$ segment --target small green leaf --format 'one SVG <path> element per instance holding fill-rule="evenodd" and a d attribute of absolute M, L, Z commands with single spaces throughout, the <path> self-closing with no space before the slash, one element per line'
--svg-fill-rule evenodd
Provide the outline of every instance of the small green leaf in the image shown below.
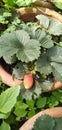
<path fill-rule="evenodd" d="M 24 117 L 27 113 L 28 112 L 24 109 L 18 108 L 16 108 L 14 112 L 14 114 L 20 118 Z"/>
<path fill-rule="evenodd" d="M 51 95 L 49 99 L 48 97 L 47 105 L 48 104 L 50 108 L 52 108 L 58 105 L 59 103 L 59 102 L 56 98 L 56 96 L 55 98 L 52 94 L 52 97 Z"/>
<path fill-rule="evenodd" d="M 38 39 L 41 43 L 42 39 L 43 38 L 46 36 L 46 32 L 44 30 L 38 29 L 36 30 L 35 31 L 34 37 L 35 36 L 34 38 Z"/>
<path fill-rule="evenodd" d="M 28 6 L 32 3 L 36 1 L 37 0 L 28 0 L 30 1 L 26 0 L 22 1 L 24 0 L 17 0 L 16 2 L 16 6 L 17 5 L 20 7 Z"/>
<path fill-rule="evenodd" d="M 28 105 L 22 102 L 22 100 L 18 101 L 17 100 L 15 107 L 14 114 L 19 117 L 20 117 L 20 118 L 25 116 L 27 112 L 26 110 L 28 107 Z"/>
<path fill-rule="evenodd" d="M 0 112 L 5 113 L 6 113 L 10 112 L 13 107 L 14 107 L 14 106 L 16 102 L 18 94 L 19 96 L 20 86 L 16 86 L 18 87 L 13 87 L 8 89 L 5 91 L 1 93 L 0 98 Z"/>
<path fill-rule="evenodd" d="M 8 123 L 7 125 L 7 123 L 3 121 L 0 127 L 0 130 L 11 130 L 11 128 L 10 127 Z"/>
<path fill-rule="evenodd" d="M 4 9 L 0 9 L 0 23 L 3 24 L 8 24 L 9 20 L 7 18 L 11 16 L 11 13 Z"/>
<path fill-rule="evenodd" d="M 46 28 L 48 28 L 49 24 L 49 18 L 47 16 L 41 15 L 37 15 L 36 17 L 40 22 L 40 24 L 44 26 Z"/>
<path fill-rule="evenodd" d="M 48 48 L 47 54 L 49 58 L 49 60 L 55 62 L 62 63 L 62 48 L 58 46 L 55 46 L 53 47 L 49 49 Z"/>
<path fill-rule="evenodd" d="M 35 32 L 34 36 L 35 34 L 34 39 L 35 37 L 38 41 L 39 39 L 39 43 L 40 42 L 42 47 L 47 48 L 51 48 L 53 45 L 53 40 L 51 40 L 51 36 L 47 35 L 46 32 L 40 29 L 36 29 L 38 30 L 35 30 Z"/>
<path fill-rule="evenodd" d="M 13 69 L 13 74 L 16 78 L 21 79 L 23 79 L 24 74 L 26 73 L 25 70 L 24 66 L 23 66 L 22 62 L 18 63 L 17 63 L 15 67 Z"/>
<path fill-rule="evenodd" d="M 62 99 L 62 93 L 58 91 L 53 91 L 52 94 L 55 98 L 56 96 L 57 101 L 61 101 Z"/>
<path fill-rule="evenodd" d="M 42 73 L 47 74 L 51 73 L 52 71 L 52 69 L 50 63 L 46 54 L 44 55 L 39 57 L 39 58 L 36 63 L 37 71 L 39 71 L 42 75 Z"/>
<path fill-rule="evenodd" d="M 9 56 L 3 56 L 3 57 L 6 62 L 6 63 L 10 64 L 14 64 L 12 63 L 16 62 L 17 59 L 15 55 L 11 56 L 7 55 Z"/>
<path fill-rule="evenodd" d="M 62 82 L 62 64 L 57 63 L 53 62 L 51 62 L 53 74 L 55 77 L 55 79 L 61 82 Z"/>
<path fill-rule="evenodd" d="M 28 113 L 28 119 L 32 117 L 36 114 L 34 109 L 31 109 Z"/>
<path fill-rule="evenodd" d="M 13 0 L 3 0 L 4 4 L 5 2 L 5 7 L 8 9 L 10 9 L 14 7 L 14 5 L 15 1 Z"/>
<path fill-rule="evenodd" d="M 27 109 L 28 107 L 28 105 L 20 101 L 18 101 L 15 106 L 15 109 L 19 108 L 22 109 Z"/>
<path fill-rule="evenodd" d="M 34 107 L 34 100 L 27 100 L 26 102 L 30 109 L 33 109 Z"/>
<path fill-rule="evenodd" d="M 50 36 L 46 35 L 44 38 L 42 38 L 41 42 L 41 46 L 45 48 L 51 48 L 53 45 L 53 39 L 52 41 Z"/>
<path fill-rule="evenodd" d="M 57 35 L 57 36 L 62 35 L 62 23 L 55 19 L 51 18 L 50 21 L 49 28 L 48 26 L 48 31 L 50 34 Z"/>
<path fill-rule="evenodd" d="M 44 108 L 46 104 L 46 97 L 41 97 L 41 95 L 38 99 L 36 104 L 37 108 Z"/>

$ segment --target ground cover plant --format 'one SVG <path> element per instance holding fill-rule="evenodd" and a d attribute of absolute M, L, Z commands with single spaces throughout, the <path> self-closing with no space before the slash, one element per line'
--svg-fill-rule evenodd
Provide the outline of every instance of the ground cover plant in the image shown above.
<path fill-rule="evenodd" d="M 35 124 L 34 122 L 34 126 L 33 130 L 44 130 L 42 129 L 47 130 L 49 129 L 50 130 L 59 130 L 60 129 L 61 130 L 62 129 L 62 125 L 61 121 L 62 123 L 62 118 L 58 118 L 56 117 L 54 118 L 48 115 L 43 115 L 37 119 L 36 120 Z M 44 125 L 44 123 L 45 123 L 45 124 Z"/>
<path fill-rule="evenodd" d="M 1 103 L 0 108 L 0 129 L 4 129 L 5 128 L 9 130 L 14 130 L 12 129 L 18 130 L 21 125 L 28 119 L 35 115 L 36 113 L 40 112 L 40 111 L 48 108 L 52 108 L 58 106 L 62 106 L 62 90 L 60 89 L 52 92 L 40 94 L 39 97 L 34 100 L 34 98 L 30 99 L 32 100 L 22 98 L 21 94 L 20 93 L 20 86 L 9 88 L 5 87 L 4 84 L 2 84 L 1 80 L 0 82 L 0 94 L 1 92 L 0 99 L 0 105 Z"/>
<path fill-rule="evenodd" d="M 42 90 L 43 91 L 50 90 L 53 85 L 55 80 L 61 81 L 62 83 L 62 75 L 61 71 L 62 61 L 61 54 L 62 56 L 62 47 L 60 46 L 61 42 L 62 27 L 62 23 L 54 19 L 50 19 L 47 17 L 43 15 L 39 15 L 35 17 L 40 21 L 40 24 L 34 23 L 29 23 L 28 25 L 24 23 L 23 22 L 20 26 L 19 24 L 19 29 L 10 33 L 4 33 L 0 38 L 0 57 L 4 57 L 3 58 L 7 64 L 13 64 L 13 67 L 12 72 L 13 76 L 19 79 L 22 79 L 23 83 L 22 81 L 21 88 L 21 92 L 22 96 L 26 97 L 31 99 L 32 96 L 37 97 L 38 97 Z M 27 74 L 28 80 L 27 82 L 29 82 L 29 74 L 31 74 L 31 78 L 28 87 L 30 86 L 33 87 L 29 90 L 26 90 L 24 87 L 26 83 L 24 79 L 24 75 Z M 56 37 L 59 38 L 60 36 L 60 43 L 58 43 L 58 38 L 56 42 Z M 45 23 L 45 19 L 46 21 L 46 26 Z M 41 23 L 42 21 L 42 25 Z M 33 78 L 33 82 L 32 80 Z M 29 92 L 30 94 L 28 94 Z M 27 96 L 29 95 L 29 97 Z"/>
<path fill-rule="evenodd" d="M 9 73 L 13 74 L 13 78 L 15 77 L 20 80 L 22 80 L 22 84 L 19 86 L 14 87 L 10 88 L 4 84 L 2 83 L 2 79 L 0 79 L 0 125 L 0 129 L 12 130 L 13 129 L 18 130 L 21 125 L 28 119 L 40 111 L 44 109 L 58 106 L 62 106 L 62 90 L 60 89 L 56 91 L 45 93 L 42 92 L 45 91 L 49 91 L 52 87 L 55 81 L 59 81 L 62 82 L 62 23 L 61 23 L 57 20 L 53 18 L 50 18 L 46 16 L 42 15 L 37 15 L 35 19 L 36 22 L 28 22 L 24 23 L 23 21 L 19 19 L 18 14 L 17 14 L 12 10 L 16 7 L 19 7 L 24 6 L 22 7 L 28 6 L 32 6 L 34 5 L 30 2 L 34 2 L 36 0 L 30 1 L 18 1 L 20 0 L 15 1 L 1 0 L 1 4 L 0 15 L 0 26 L 1 24 L 0 31 L 0 58 L 2 62 L 1 63 L 7 70 L 9 65 Z M 61 5 L 59 11 L 61 14 Z M 53 4 L 57 5 L 54 3 L 53 3 Z"/>

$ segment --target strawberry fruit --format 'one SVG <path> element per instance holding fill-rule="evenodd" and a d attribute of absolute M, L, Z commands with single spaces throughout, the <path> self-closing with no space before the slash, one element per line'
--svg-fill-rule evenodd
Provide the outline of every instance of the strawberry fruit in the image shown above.
<path fill-rule="evenodd" d="M 26 74 L 25 76 L 24 74 L 24 79 L 23 83 L 25 88 L 28 89 L 32 88 L 34 81 L 33 75 L 31 74 Z"/>

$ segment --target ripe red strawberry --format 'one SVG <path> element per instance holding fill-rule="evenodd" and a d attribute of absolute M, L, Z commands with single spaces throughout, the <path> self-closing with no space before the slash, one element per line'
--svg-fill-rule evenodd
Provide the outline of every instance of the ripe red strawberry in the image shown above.
<path fill-rule="evenodd" d="M 23 82 L 24 86 L 26 89 L 30 89 L 33 85 L 34 81 L 34 79 L 32 75 L 33 74 L 26 74 L 24 77 L 24 81 Z"/>

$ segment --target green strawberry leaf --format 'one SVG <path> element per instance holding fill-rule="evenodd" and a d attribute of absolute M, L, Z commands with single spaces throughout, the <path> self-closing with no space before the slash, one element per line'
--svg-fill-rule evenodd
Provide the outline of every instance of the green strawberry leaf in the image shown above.
<path fill-rule="evenodd" d="M 15 32 L 5 34 L 0 37 L 0 57 L 7 57 L 5 59 L 9 60 L 7 58 L 8 54 L 10 58 L 11 56 L 15 55 L 17 55 L 15 56 L 19 59 L 18 60 L 24 61 L 22 62 L 27 62 L 32 61 L 36 59 L 38 59 L 38 58 L 40 54 L 40 42 L 39 44 L 38 40 L 32 39 L 30 39 L 30 37 L 28 33 L 26 31 L 22 30 L 16 30 L 18 31 L 13 31 Z"/>
<path fill-rule="evenodd" d="M 62 118 L 55 118 L 56 126 L 55 124 L 54 130 L 62 130 Z"/>
<path fill-rule="evenodd" d="M 39 71 L 42 75 L 42 73 L 47 74 L 51 73 L 52 71 L 51 65 L 50 64 L 50 60 L 49 62 L 48 58 L 46 54 L 44 55 L 39 57 L 39 58 L 36 63 L 37 71 Z"/>
<path fill-rule="evenodd" d="M 40 25 L 41 24 L 46 28 L 48 28 L 49 24 L 49 18 L 47 16 L 41 15 L 37 15 L 36 18 L 40 21 Z M 46 22 L 45 23 L 45 21 L 46 21 Z"/>
<path fill-rule="evenodd" d="M 49 49 L 48 48 L 47 54 L 49 58 L 49 60 L 55 62 L 62 63 L 62 48 L 58 46 L 55 46 L 53 47 Z"/>
<path fill-rule="evenodd" d="M 47 115 L 43 115 L 39 117 L 38 117 L 35 122 L 34 125 L 34 130 L 53 130 L 55 123 L 55 122 L 51 116 Z"/>
<path fill-rule="evenodd" d="M 14 68 L 13 69 L 13 73 L 12 71 L 13 76 L 14 76 L 19 79 L 23 79 L 24 74 L 26 73 L 25 70 L 24 66 L 23 65 L 21 61 L 19 64 L 18 62 Z"/>
<path fill-rule="evenodd" d="M 62 23 L 55 19 L 51 18 L 50 21 L 49 28 L 48 26 L 48 31 L 50 34 L 57 35 L 57 36 L 62 35 Z"/>
<path fill-rule="evenodd" d="M 57 63 L 53 62 L 51 62 L 53 74 L 55 76 L 56 80 L 60 81 L 61 83 L 62 81 L 62 64 Z"/>

